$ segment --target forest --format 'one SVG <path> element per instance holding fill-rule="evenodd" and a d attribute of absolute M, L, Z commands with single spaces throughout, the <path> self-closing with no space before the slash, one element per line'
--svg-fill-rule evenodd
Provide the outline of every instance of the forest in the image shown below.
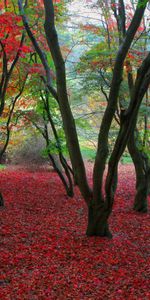
<path fill-rule="evenodd" d="M 57 0 L 0 0 L 0 212 L 1 216 L 0 299 L 5 300 L 55 300 L 103 299 L 122 300 L 148 300 L 150 296 L 149 289 L 149 211 L 150 189 L 150 25 L 150 4 L 147 0 Z"/>

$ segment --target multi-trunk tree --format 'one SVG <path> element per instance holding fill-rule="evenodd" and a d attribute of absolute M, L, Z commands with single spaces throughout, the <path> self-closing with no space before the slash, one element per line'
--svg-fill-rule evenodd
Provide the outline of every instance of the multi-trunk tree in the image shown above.
<path fill-rule="evenodd" d="M 102 93 L 108 102 L 108 90 L 109 92 L 112 76 L 114 63 L 115 53 L 125 37 L 127 28 L 126 23 L 133 15 L 135 10 L 133 3 L 125 3 L 122 1 L 101 2 L 99 1 L 96 7 L 100 6 L 103 13 L 102 23 L 97 26 L 88 26 L 88 29 L 97 37 L 100 33 L 103 37 L 104 41 L 96 44 L 84 54 L 79 65 L 79 69 L 81 65 L 81 70 L 80 74 L 85 74 L 86 78 L 84 78 L 84 91 L 86 87 L 91 91 L 90 80 L 94 80 L 96 90 Z M 143 19 L 140 26 L 137 31 L 125 61 L 124 66 L 123 78 L 120 91 L 119 92 L 118 103 L 115 120 L 120 124 L 121 113 L 127 108 L 130 97 L 134 88 L 134 83 L 135 75 L 142 61 L 147 55 L 147 38 L 149 29 L 148 22 L 148 12 Z M 146 133 L 144 136 L 144 140 L 142 141 L 138 132 L 137 125 L 136 130 L 131 133 L 127 145 L 135 167 L 136 175 L 136 192 L 134 204 L 134 209 L 138 211 L 145 212 L 147 211 L 147 200 L 149 175 L 149 160 L 147 155 L 142 144 L 146 143 Z M 147 122 L 148 98 L 146 94 L 146 105 L 143 105 L 146 111 L 145 118 L 145 133 L 147 132 Z M 87 26 L 84 26 L 83 30 L 87 30 Z"/>
<path fill-rule="evenodd" d="M 148 158 L 142 150 L 142 148 L 138 149 L 138 143 L 143 141 L 139 141 L 140 139 L 139 134 L 137 128 L 133 129 L 130 134 L 127 145 L 135 167 L 136 175 L 136 194 L 134 204 L 134 209 L 138 211 L 147 212 L 147 206 L 148 184 L 148 180 L 150 180 L 148 173 L 149 171 Z M 128 54 L 128 59 L 126 62 L 126 68 L 128 85 L 129 93 L 130 97 L 132 97 L 132 93 L 134 89 L 134 73 L 133 69 L 135 68 L 134 60 L 136 61 L 137 54 L 143 56 L 141 57 L 146 57 L 147 49 L 143 49 L 141 42 L 141 46 L 140 53 L 136 47 L 136 43 L 140 36 L 144 44 L 146 39 L 146 32 L 148 29 L 146 26 L 143 18 L 141 26 L 134 42 L 134 45 L 130 52 L 134 54 Z M 126 33 L 126 29 L 125 22 L 126 18 L 125 11 L 125 7 L 123 1 L 121 1 L 119 9 L 114 5 L 113 10 L 114 16 L 116 20 L 119 36 L 119 43 L 121 43 Z M 130 6 L 131 14 L 133 14 L 134 8 L 133 6 L 133 12 Z M 137 67 L 136 69 L 138 69 L 138 65 Z M 133 65 L 132 63 L 133 59 Z M 131 59 L 132 56 L 132 60 Z"/>
<path fill-rule="evenodd" d="M 134 75 L 134 80 L 131 87 L 129 101 L 127 107 L 121 111 L 120 118 L 120 129 L 110 156 L 108 165 L 108 169 L 105 182 L 105 192 L 103 192 L 102 186 L 104 179 L 104 172 L 108 155 L 109 144 L 108 139 L 112 123 L 116 113 L 120 97 L 121 84 L 123 80 L 123 74 L 128 54 L 147 7 L 148 1 L 144 0 L 137 1 L 135 9 L 130 21 L 131 22 L 127 22 L 125 8 L 123 0 L 113 1 L 106 1 L 113 9 L 117 23 L 119 35 L 119 44 L 112 68 L 112 75 L 109 92 L 107 96 L 107 105 L 100 126 L 97 150 L 94 166 L 93 175 L 93 184 L 92 189 L 89 185 L 86 173 L 84 162 L 81 154 L 75 122 L 71 109 L 68 94 L 66 78 L 65 61 L 63 57 L 56 29 L 55 22 L 59 20 L 59 13 L 62 14 L 61 5 L 61 1 L 44 0 L 43 2 L 37 0 L 33 8 L 31 3 L 27 1 L 18 0 L 18 9 L 15 5 L 15 15 L 19 8 L 23 23 L 22 30 L 25 30 L 29 38 L 28 43 L 32 42 L 34 50 L 32 55 L 38 54 L 38 61 L 32 68 L 39 68 L 40 60 L 42 66 L 40 80 L 43 80 L 44 90 L 44 99 L 46 118 L 51 124 L 55 138 L 58 144 L 58 139 L 57 132 L 53 126 L 53 121 L 47 100 L 47 96 L 50 92 L 52 97 L 55 99 L 60 111 L 72 168 L 67 165 L 67 172 L 69 172 L 69 178 L 71 185 L 71 194 L 73 194 L 72 185 L 72 181 L 77 184 L 86 203 L 88 208 L 88 220 L 87 235 L 107 236 L 111 236 L 108 223 L 109 217 L 112 211 L 116 187 L 117 169 L 119 160 L 127 144 L 133 135 L 137 120 L 138 113 L 141 103 L 150 83 L 150 53 L 146 54 Z M 28 52 L 28 46 L 23 48 L 24 32 L 21 38 L 20 33 L 18 33 L 16 43 L 21 43 L 15 55 L 8 63 L 7 52 L 11 44 L 7 42 L 11 36 L 11 24 L 14 20 L 10 18 L 5 33 L 1 38 L 1 50 L 3 70 L 1 80 L 1 95 L 0 111 L 2 114 L 4 108 L 6 92 L 11 75 L 14 68 L 19 59 L 21 51 Z M 51 62 L 54 63 L 56 83 L 55 85 L 52 77 Z M 60 160 L 62 158 L 61 148 L 59 149 Z M 45 18 L 43 27 L 42 19 L 43 14 Z M 50 139 L 46 136 L 48 144 Z M 97 3 L 101 4 L 101 0 Z"/>
<path fill-rule="evenodd" d="M 94 165 L 93 178 L 93 187 L 91 191 L 87 178 L 84 164 L 80 149 L 75 123 L 71 110 L 68 97 L 66 78 L 65 63 L 61 51 L 55 24 L 55 16 L 53 0 L 43 0 L 44 5 L 45 19 L 44 26 L 47 43 L 55 66 L 56 76 L 56 89 L 51 82 L 50 68 L 42 49 L 35 37 L 30 27 L 27 16 L 25 14 L 23 1 L 19 0 L 18 3 L 24 26 L 28 35 L 32 42 L 36 52 L 37 52 L 46 71 L 45 83 L 47 88 L 58 102 L 62 118 L 71 162 L 74 174 L 74 178 L 88 206 L 88 219 L 87 236 L 95 235 L 100 236 L 111 236 L 108 223 L 108 219 L 112 211 L 115 191 L 115 185 L 118 163 L 121 156 L 135 127 L 138 113 L 140 105 L 149 85 L 150 79 L 150 53 L 145 57 L 137 71 L 133 85 L 128 107 L 122 111 L 120 118 L 120 129 L 112 152 L 109 159 L 108 168 L 105 185 L 105 195 L 101 187 L 104 179 L 104 171 L 108 154 L 108 136 L 113 119 L 116 112 L 125 61 L 134 38 L 145 12 L 148 1 L 141 0 L 137 1 L 136 9 L 129 25 L 123 20 L 124 35 L 120 42 L 115 60 L 107 105 L 100 127 L 96 157 Z M 121 0 L 116 3 L 123 8 L 123 1 Z M 27 0 L 24 5 L 27 6 Z"/>

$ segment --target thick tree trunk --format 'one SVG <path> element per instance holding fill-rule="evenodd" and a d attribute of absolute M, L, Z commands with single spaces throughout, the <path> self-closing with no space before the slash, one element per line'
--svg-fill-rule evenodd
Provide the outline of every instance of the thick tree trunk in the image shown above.
<path fill-rule="evenodd" d="M 134 135 L 137 133 L 132 132 L 129 138 L 128 143 L 128 149 L 134 164 L 136 175 L 136 193 L 134 203 L 134 208 L 136 211 L 143 212 L 147 212 L 147 204 L 148 186 L 148 179 L 147 172 L 145 168 L 145 162 L 142 156 L 142 154 L 139 150 L 137 146 L 136 140 L 136 136 Z"/>
<path fill-rule="evenodd" d="M 107 213 L 103 211 L 102 216 L 100 219 L 99 213 L 103 210 L 102 206 L 101 208 L 95 208 L 95 209 L 91 206 L 89 206 L 88 209 L 88 223 L 86 233 L 87 236 L 98 236 L 112 238 L 112 235 L 110 231 L 109 230 L 109 226 L 107 220 Z"/>

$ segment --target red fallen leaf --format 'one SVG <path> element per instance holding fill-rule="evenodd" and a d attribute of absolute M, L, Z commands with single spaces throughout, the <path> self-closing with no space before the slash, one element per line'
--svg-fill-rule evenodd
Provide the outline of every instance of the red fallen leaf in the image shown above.
<path fill-rule="evenodd" d="M 61 183 L 55 172 L 50 172 L 46 169 L 38 171 L 23 169 L 16 170 L 7 169 L 1 172 L 0 189 L 4 194 L 6 205 L 5 210 L 1 211 L 1 249 L 0 264 L 1 268 L 0 287 L 0 299 L 7 300 L 38 299 L 49 300 L 65 299 L 72 300 L 86 299 L 135 300 L 149 300 L 150 296 L 149 291 L 149 236 L 148 229 L 149 215 L 142 216 L 132 211 L 132 207 L 134 196 L 134 188 L 135 180 L 133 167 L 129 165 L 120 167 L 119 186 L 117 191 L 113 213 L 110 220 L 110 226 L 114 236 L 111 241 L 97 237 L 89 238 L 85 236 L 87 209 L 77 187 L 75 197 L 68 201 Z M 90 165 L 87 173 L 91 179 Z"/>

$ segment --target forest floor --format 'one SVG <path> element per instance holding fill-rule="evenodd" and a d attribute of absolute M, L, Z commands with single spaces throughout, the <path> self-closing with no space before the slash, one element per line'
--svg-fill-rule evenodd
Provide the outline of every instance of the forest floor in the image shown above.
<path fill-rule="evenodd" d="M 95 237 L 89 238 L 85 235 L 87 220 L 87 208 L 77 188 L 75 188 L 75 196 L 71 199 L 66 196 L 64 189 L 56 173 L 51 171 L 46 167 L 39 169 L 8 167 L 0 172 L 0 190 L 3 194 L 5 201 L 5 207 L 0 209 L 1 221 L 0 233 L 1 237 L 0 271 L 0 300 L 104 300 L 150 300 L 150 294 L 149 290 L 150 268 L 149 214 L 136 213 L 132 210 L 135 188 L 134 168 L 130 165 L 120 165 L 119 172 L 119 183 L 113 212 L 110 218 L 110 228 L 113 235 L 113 239 Z M 89 181 L 91 178 L 91 166 L 89 163 L 88 168 Z"/>

